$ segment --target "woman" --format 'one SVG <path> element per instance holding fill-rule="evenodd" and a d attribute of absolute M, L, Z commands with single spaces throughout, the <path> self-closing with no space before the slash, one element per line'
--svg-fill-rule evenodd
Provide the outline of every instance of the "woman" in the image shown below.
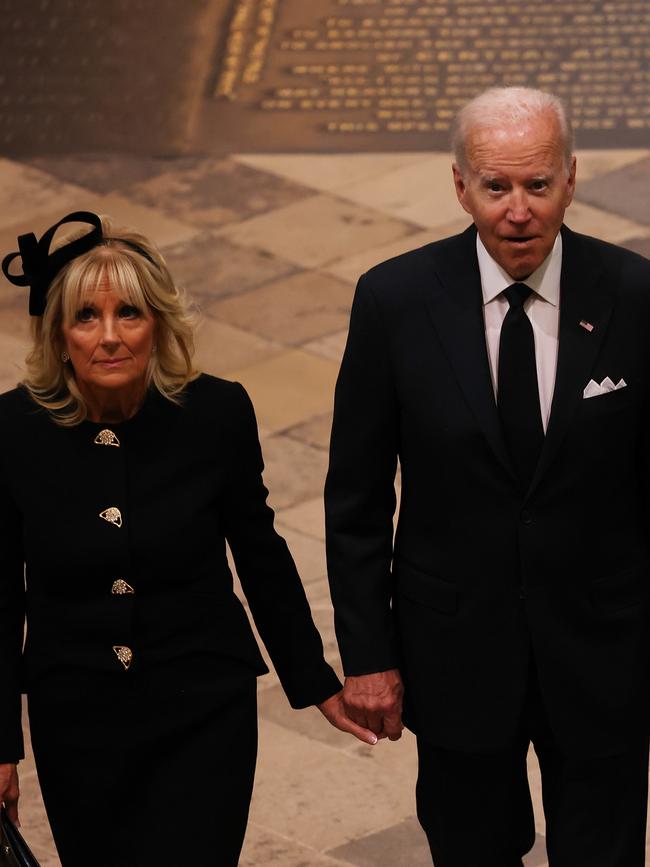
<path fill-rule="evenodd" d="M 257 741 L 255 677 L 267 671 L 240 601 L 235 597 L 225 551 L 229 543 L 252 614 L 293 707 L 317 705 L 332 724 L 372 744 L 376 736 L 346 719 L 338 679 L 326 662 L 301 584 L 285 542 L 275 533 L 261 477 L 262 461 L 251 402 L 241 386 L 193 370 L 191 317 L 159 253 L 144 236 L 112 227 L 108 219 L 80 211 L 61 220 L 37 242 L 33 234 L 19 237 L 20 251 L 5 258 L 2 269 L 13 283 L 30 286 L 30 312 L 34 317 L 34 341 L 22 386 L 0 397 L 0 678 L 3 694 L 0 716 L 0 795 L 16 818 L 17 785 L 16 764 L 21 757 L 20 688 L 27 692 L 33 746 L 44 800 L 63 867 L 140 867 L 191 864 L 236 865 L 243 840 L 253 780 Z M 50 245 L 60 225 L 86 221 L 93 228 L 50 252 Z M 8 268 L 15 257 L 22 257 L 23 275 L 13 277 Z M 21 659 L 25 614 L 28 636 Z"/>

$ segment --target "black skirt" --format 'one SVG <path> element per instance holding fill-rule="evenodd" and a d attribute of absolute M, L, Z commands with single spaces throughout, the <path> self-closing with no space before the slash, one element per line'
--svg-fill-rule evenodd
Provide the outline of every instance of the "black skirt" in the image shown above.
<path fill-rule="evenodd" d="M 31 689 L 28 697 L 30 726 L 37 771 L 50 824 L 63 867 L 172 867 L 194 863 L 216 867 L 237 867 L 246 826 L 253 784 L 257 747 L 256 684 L 254 677 L 218 678 L 211 687 L 179 687 L 129 672 L 119 677 L 84 675 L 50 678 Z"/>

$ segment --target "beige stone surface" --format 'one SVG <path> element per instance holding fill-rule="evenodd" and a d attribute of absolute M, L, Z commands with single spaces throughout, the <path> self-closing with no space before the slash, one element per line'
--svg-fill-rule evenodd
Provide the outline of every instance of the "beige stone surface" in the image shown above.
<path fill-rule="evenodd" d="M 339 195 L 358 203 L 367 206 L 398 219 L 420 226 L 432 227 L 449 223 L 463 218 L 464 212 L 457 199 L 452 179 L 451 160 L 449 154 L 435 154 L 424 160 L 388 172 L 379 177 L 348 185 Z"/>
<path fill-rule="evenodd" d="M 119 193 L 111 193 L 104 195 L 88 195 L 80 197 L 76 207 L 112 217 L 116 223 L 133 227 L 155 240 L 158 247 L 162 248 L 189 240 L 197 235 L 199 231 L 197 227 L 168 216 L 159 210 L 142 205 Z"/>
<path fill-rule="evenodd" d="M 365 250 L 348 257 L 330 263 L 325 267 L 329 273 L 355 284 L 361 275 L 375 265 L 389 259 L 437 240 L 460 233 L 471 224 L 470 218 L 462 215 L 459 219 L 412 234 L 387 244 Z"/>
<path fill-rule="evenodd" d="M 325 526 L 324 503 L 322 495 L 313 499 L 303 502 L 278 512 L 277 517 L 279 523 L 311 537 L 325 541 Z"/>
<path fill-rule="evenodd" d="M 394 219 L 369 208 L 329 195 L 322 194 L 312 196 L 296 203 L 261 216 L 251 218 L 222 230 L 222 234 L 236 244 L 264 249 L 277 256 L 305 268 L 317 268 L 332 260 L 349 255 L 359 250 L 385 243 L 413 232 L 414 228 L 405 221 Z"/>
<path fill-rule="evenodd" d="M 294 438 L 320 449 L 327 450 L 329 446 L 332 418 L 332 413 L 328 412 L 320 416 L 315 416 L 300 424 L 286 431 L 287 436 Z"/>
<path fill-rule="evenodd" d="M 230 371 L 258 363 L 282 352 L 284 347 L 279 343 L 268 340 L 206 315 L 198 328 L 196 338 L 196 363 L 199 368 L 209 373 L 220 376 L 227 376 Z"/>
<path fill-rule="evenodd" d="M 299 154 L 245 154 L 234 157 L 237 162 L 290 179 L 313 189 L 332 192 L 345 189 L 351 184 L 357 183 L 430 158 L 430 152 L 410 153 L 403 153 Z"/>
<path fill-rule="evenodd" d="M 297 345 L 347 328 L 352 297 L 352 290 L 348 284 L 333 276 L 316 271 L 309 271 L 287 276 L 271 282 L 255 290 L 220 301 L 209 308 L 210 314 L 217 319 L 231 323 L 243 329 L 289 345 Z"/>
<path fill-rule="evenodd" d="M 650 150 L 642 149 L 595 150 L 579 149 L 576 151 L 577 163 L 577 184 L 585 180 L 589 180 L 597 176 L 640 161 L 650 155 Z"/>
<path fill-rule="evenodd" d="M 336 364 L 328 360 L 300 350 L 288 350 L 276 356 L 249 366 L 231 371 L 230 377 L 239 381 L 248 389 L 255 405 L 258 417 L 264 426 L 273 431 L 285 429 L 315 415 L 329 411 L 332 405 L 334 385 L 338 370 Z"/>
<path fill-rule="evenodd" d="M 277 724 L 262 720 L 260 728 L 260 762 L 251 812 L 251 821 L 286 837 L 295 838 L 319 851 L 325 851 L 356 837 L 363 836 L 412 814 L 412 786 L 404 780 L 396 780 L 391 771 L 383 766 L 381 760 L 373 761 L 366 756 L 334 748 L 305 737 Z M 380 743 L 377 750 L 388 750 L 392 745 Z M 319 784 L 313 785 L 317 777 Z"/>
<path fill-rule="evenodd" d="M 303 346 L 305 350 L 329 359 L 339 364 L 342 357 L 347 339 L 347 327 L 346 329 L 331 335 L 311 341 Z"/>
<path fill-rule="evenodd" d="M 580 202 L 578 189 L 577 197 L 566 212 L 565 221 L 567 226 L 577 232 L 601 238 L 611 243 L 620 243 L 629 238 L 649 237 L 650 233 L 650 226 L 644 226 L 633 221 Z"/>
<path fill-rule="evenodd" d="M 71 184 L 61 182 L 47 173 L 15 161 L 2 158 L 0 162 L 0 228 L 19 225 L 26 221 L 31 221 L 24 231 L 39 231 L 51 224 L 43 223 L 42 216 L 54 211 L 60 214 L 59 218 L 68 212 L 80 209 L 78 203 L 87 193 L 81 188 Z"/>

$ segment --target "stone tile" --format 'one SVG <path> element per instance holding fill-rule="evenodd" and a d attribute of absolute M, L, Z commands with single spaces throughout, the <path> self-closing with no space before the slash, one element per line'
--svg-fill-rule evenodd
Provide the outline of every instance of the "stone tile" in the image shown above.
<path fill-rule="evenodd" d="M 323 498 L 322 494 L 310 500 L 302 502 L 292 507 L 277 512 L 277 519 L 281 524 L 311 537 L 325 541 L 325 519 Z"/>
<path fill-rule="evenodd" d="M 285 179 L 236 162 L 230 158 L 220 159 L 196 159 L 193 164 L 172 168 L 166 172 L 129 188 L 128 194 L 133 200 L 200 227 L 212 228 L 288 205 L 310 195 L 310 190 Z"/>
<path fill-rule="evenodd" d="M 118 190 L 149 179 L 159 174 L 169 171 L 171 166 L 177 172 L 187 160 L 182 158 L 170 159 L 122 153 L 90 153 L 40 155 L 25 159 L 26 163 L 67 183 L 81 186 L 98 193 L 104 194 Z"/>
<path fill-rule="evenodd" d="M 650 201 L 648 195 L 639 194 L 643 190 L 647 191 L 650 183 L 650 155 L 646 158 L 597 177 L 580 185 L 578 192 L 580 200 L 609 212 L 619 214 L 643 224 L 650 225 Z"/>
<path fill-rule="evenodd" d="M 305 500 L 314 498 L 322 493 L 327 465 L 327 457 L 323 452 L 298 441 L 282 435 L 276 435 L 265 439 L 263 447 L 265 466 L 264 477 L 270 492 L 269 502 L 276 509 L 285 509 Z M 278 521 L 282 522 L 281 513 L 278 513 Z"/>
<path fill-rule="evenodd" d="M 348 328 L 338 333 L 315 340 L 303 345 L 303 349 L 326 358 L 328 358 L 340 365 L 347 340 Z"/>
<path fill-rule="evenodd" d="M 228 377 L 228 372 L 273 356 L 283 351 L 282 346 L 210 317 L 204 317 L 198 326 L 195 343 L 196 349 L 195 363 L 198 368 L 214 375 Z"/>
<path fill-rule="evenodd" d="M 331 598 L 330 594 L 329 583 L 326 577 L 309 583 L 304 582 L 305 591 L 311 607 L 327 606 L 331 605 Z"/>
<path fill-rule="evenodd" d="M 87 210 L 112 217 L 115 223 L 132 227 L 147 236 L 160 248 L 187 241 L 198 234 L 198 229 L 192 225 L 166 215 L 157 209 L 139 204 L 119 193 L 109 193 L 105 195 L 88 194 L 77 202 L 76 207 L 80 210 Z"/>
<path fill-rule="evenodd" d="M 396 153 L 314 154 L 253 154 L 237 155 L 233 158 L 238 162 L 264 171 L 273 173 L 309 187 L 323 191 L 333 191 L 341 189 L 350 184 L 376 177 L 404 166 L 427 160 L 430 156 L 430 152 L 412 153 Z"/>
<path fill-rule="evenodd" d="M 634 251 L 647 258 L 650 258 L 650 237 L 644 238 L 631 238 L 621 242 L 622 246 Z"/>
<path fill-rule="evenodd" d="M 525 867 L 548 867 L 548 863 L 546 851 L 546 843 L 545 838 L 541 835 L 537 834 L 533 849 L 525 856 L 523 860 Z"/>
<path fill-rule="evenodd" d="M 24 376 L 25 369 L 24 361 L 30 346 L 30 342 L 7 333 L 1 333 L 0 338 L 0 345 L 2 349 L 2 365 L 0 369 L 0 392 L 13 389 Z"/>
<path fill-rule="evenodd" d="M 330 261 L 351 255 L 360 250 L 386 243 L 414 232 L 414 227 L 405 222 L 388 217 L 368 208 L 328 195 L 323 194 L 310 197 L 288 206 L 225 228 L 222 233 L 236 244 L 264 249 L 286 260 L 306 268 L 317 268 Z"/>
<path fill-rule="evenodd" d="M 31 222 L 37 220 L 35 231 L 47 227 L 69 212 L 81 209 L 80 202 L 88 195 L 88 191 L 77 185 L 62 183 L 58 178 L 22 163 L 0 158 L 0 228 L 23 224 L 26 220 L 30 224 L 23 231 L 32 231 Z M 53 212 L 60 216 L 43 224 L 42 214 L 48 215 Z"/>
<path fill-rule="evenodd" d="M 348 324 L 352 293 L 349 285 L 332 276 L 314 271 L 303 271 L 297 274 L 274 281 L 256 289 L 219 302 L 210 306 L 209 313 L 216 318 L 228 322 L 241 328 L 290 345 L 296 345 L 339 330 Z"/>
<path fill-rule="evenodd" d="M 344 750 L 348 745 L 351 735 L 340 731 L 329 724 L 317 708 L 312 707 L 297 711 L 291 708 L 280 686 L 276 686 L 258 696 L 258 705 L 260 718 L 267 720 L 313 740 Z"/>
<path fill-rule="evenodd" d="M 323 415 L 312 418 L 286 431 L 286 435 L 317 448 L 328 451 L 329 447 L 330 434 L 332 422 L 332 413 L 330 412 Z"/>
<path fill-rule="evenodd" d="M 578 149 L 576 153 L 577 161 L 577 172 L 578 190 L 580 190 L 583 182 L 637 162 L 650 155 L 650 151 L 643 149 L 623 149 L 619 150 L 607 149 L 592 150 Z"/>
<path fill-rule="evenodd" d="M 439 153 L 371 179 L 347 186 L 338 193 L 353 201 L 419 226 L 434 227 L 462 219 L 465 213 L 457 199 L 452 178 L 452 159 L 449 154 Z"/>
<path fill-rule="evenodd" d="M 226 297 L 246 291 L 295 271 L 295 266 L 275 257 L 266 251 L 237 246 L 226 239 L 206 232 L 192 238 L 188 241 L 165 248 L 165 259 L 176 281 L 194 296 L 202 296 L 206 304 L 210 299 Z"/>
<path fill-rule="evenodd" d="M 262 426 L 275 432 L 294 426 L 312 417 L 332 410 L 334 386 L 339 367 L 335 363 L 300 350 L 288 350 L 278 355 L 259 363 L 229 372 L 229 377 L 241 382 L 249 391 Z"/>
<path fill-rule="evenodd" d="M 399 239 L 388 244 L 364 250 L 346 258 L 327 264 L 325 271 L 342 279 L 355 284 L 361 275 L 374 266 L 389 259 L 437 240 L 457 234 L 465 230 L 471 223 L 470 215 L 466 215 L 450 223 L 445 223 Z"/>
<path fill-rule="evenodd" d="M 566 213 L 565 222 L 570 228 L 578 232 L 605 239 L 613 243 L 617 243 L 631 237 L 642 237 L 650 235 L 650 226 L 645 227 L 626 218 L 591 206 L 580 200 L 574 200 Z M 583 186 L 580 192 L 581 199 Z"/>
<path fill-rule="evenodd" d="M 312 848 L 298 844 L 287 838 L 259 826 L 254 823 L 249 823 L 244 846 L 239 863 L 240 867 L 291 867 L 350 867 L 347 864 L 316 852 Z"/>
<path fill-rule="evenodd" d="M 11 286 L 2 275 L 0 289 L 0 333 L 9 335 L 27 344 L 31 343 L 31 318 L 28 314 L 28 300 L 29 292 L 27 288 Z"/>
<path fill-rule="evenodd" d="M 262 720 L 260 727 L 260 750 L 256 788 L 251 811 L 251 821 L 288 838 L 319 851 L 330 851 L 354 838 L 367 835 L 403 819 L 411 813 L 411 800 L 404 797 L 390 772 L 386 772 L 381 765 L 311 740 L 274 723 Z"/>
<path fill-rule="evenodd" d="M 541 776 L 539 764 L 534 748 L 530 746 L 527 757 L 527 767 L 529 786 L 534 809 L 536 830 L 538 834 L 545 834 L 545 819 L 543 810 Z"/>
<path fill-rule="evenodd" d="M 415 817 L 409 817 L 403 821 L 362 838 L 355 840 L 327 852 L 331 855 L 358 867 L 431 867 L 432 860 L 425 834 Z"/>

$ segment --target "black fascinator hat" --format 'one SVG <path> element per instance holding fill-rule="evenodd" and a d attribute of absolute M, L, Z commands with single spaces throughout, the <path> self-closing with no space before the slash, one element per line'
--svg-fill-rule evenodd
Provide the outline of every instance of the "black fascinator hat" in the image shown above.
<path fill-rule="evenodd" d="M 45 312 L 47 292 L 53 280 L 67 263 L 97 246 L 111 240 L 117 240 L 145 258 L 155 268 L 159 267 L 150 254 L 141 246 L 124 238 L 114 239 L 103 235 L 101 217 L 91 212 L 80 211 L 69 214 L 52 226 L 37 240 L 33 232 L 17 236 L 19 250 L 8 254 L 2 262 L 2 272 L 13 285 L 30 287 L 29 302 L 29 313 L 33 316 L 41 316 Z M 50 248 L 53 238 L 60 227 L 68 223 L 88 223 L 92 228 L 87 233 L 73 240 L 50 253 Z M 15 276 L 9 272 L 10 265 L 17 257 L 21 257 L 23 273 Z"/>
<path fill-rule="evenodd" d="M 33 232 L 18 236 L 19 250 L 8 254 L 2 262 L 2 272 L 13 285 L 30 287 L 29 302 L 29 313 L 33 316 L 40 316 L 44 313 L 48 288 L 56 276 L 67 263 L 98 245 L 104 241 L 100 217 L 92 212 L 79 211 L 71 213 L 52 226 L 37 240 Z M 50 246 L 57 231 L 61 226 L 68 223 L 86 223 L 92 226 L 89 232 L 50 253 Z M 23 274 L 13 276 L 9 271 L 10 265 L 16 257 L 21 257 Z"/>

